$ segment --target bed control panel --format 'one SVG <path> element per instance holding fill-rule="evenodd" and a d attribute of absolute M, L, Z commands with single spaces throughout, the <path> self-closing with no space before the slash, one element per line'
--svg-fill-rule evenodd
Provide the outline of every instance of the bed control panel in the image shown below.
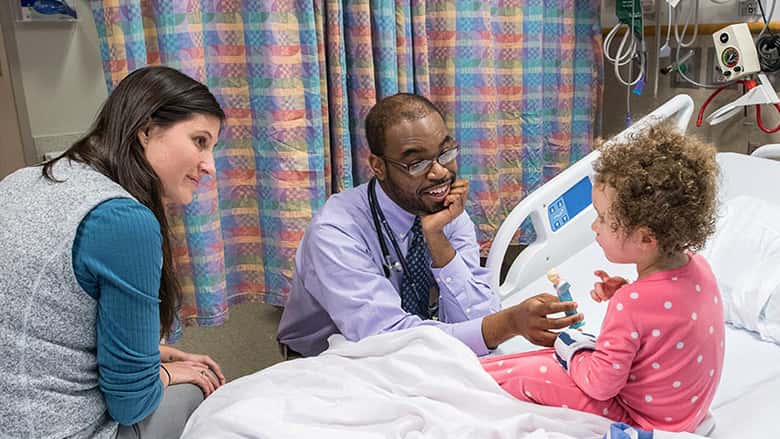
<path fill-rule="evenodd" d="M 554 233 L 575 217 L 592 203 L 592 184 L 589 177 L 584 177 L 562 195 L 550 203 L 547 208 L 548 212 L 548 217 L 551 229 Z"/>

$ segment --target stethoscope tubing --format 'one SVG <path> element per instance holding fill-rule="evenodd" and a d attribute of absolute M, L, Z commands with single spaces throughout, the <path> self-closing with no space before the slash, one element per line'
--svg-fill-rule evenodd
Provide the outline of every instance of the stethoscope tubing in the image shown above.
<path fill-rule="evenodd" d="M 384 215 L 383 211 L 379 205 L 376 196 L 376 177 L 372 177 L 368 186 L 368 191 L 369 205 L 379 241 L 383 254 L 385 277 L 390 278 L 390 268 L 394 271 L 407 273 L 410 272 L 405 258 L 401 250 L 394 233 Z M 392 257 L 387 247 L 385 239 L 381 229 L 383 229 L 390 239 L 393 249 L 397 256 L 398 261 L 392 262 Z M 427 277 L 430 277 L 431 282 L 436 283 L 431 272 L 426 270 Z M 400 267 L 397 265 L 400 261 Z"/>
<path fill-rule="evenodd" d="M 376 177 L 372 177 L 368 186 L 368 191 L 369 205 L 373 221 L 376 229 L 377 235 L 383 255 L 383 267 L 385 272 L 385 276 L 389 278 L 391 269 L 398 272 L 408 272 L 408 266 L 398 243 L 393 232 L 388 223 L 381 208 L 378 204 L 376 197 Z M 382 228 L 390 239 L 393 249 L 397 255 L 398 261 L 392 263 L 392 257 L 387 246 L 385 238 Z M 400 266 L 397 265 L 400 261 Z"/>
<path fill-rule="evenodd" d="M 368 185 L 368 197 L 372 218 L 383 255 L 383 267 L 386 278 L 390 278 L 391 270 L 406 273 L 410 273 L 406 260 L 401 250 L 394 233 L 390 227 L 376 198 L 376 177 L 372 177 Z M 393 249 L 397 255 L 398 261 L 392 263 L 392 257 L 387 246 L 384 236 L 383 229 L 390 239 Z M 429 307 L 429 314 L 433 316 L 438 316 L 438 303 L 433 308 Z M 434 285 L 436 283 L 430 271 L 426 270 L 426 274 Z"/>

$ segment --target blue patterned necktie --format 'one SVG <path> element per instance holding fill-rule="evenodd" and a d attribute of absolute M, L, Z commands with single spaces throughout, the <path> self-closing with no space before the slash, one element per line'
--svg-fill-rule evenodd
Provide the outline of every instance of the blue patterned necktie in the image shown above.
<path fill-rule="evenodd" d="M 421 319 L 428 319 L 432 317 L 428 307 L 431 288 L 435 286 L 430 268 L 430 256 L 423 235 L 420 217 L 416 217 L 410 233 L 409 247 L 406 257 L 408 272 L 404 272 L 400 294 L 402 308 L 407 312 L 418 315 Z"/>

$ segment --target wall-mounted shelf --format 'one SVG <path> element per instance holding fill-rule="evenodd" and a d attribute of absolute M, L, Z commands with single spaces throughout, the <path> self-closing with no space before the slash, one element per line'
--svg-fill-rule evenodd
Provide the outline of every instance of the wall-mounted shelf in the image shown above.
<path fill-rule="evenodd" d="M 72 23 L 78 21 L 78 17 L 74 8 L 65 0 L 12 0 L 16 5 L 16 21 L 19 23 L 31 23 L 42 22 L 49 23 L 53 22 Z"/>

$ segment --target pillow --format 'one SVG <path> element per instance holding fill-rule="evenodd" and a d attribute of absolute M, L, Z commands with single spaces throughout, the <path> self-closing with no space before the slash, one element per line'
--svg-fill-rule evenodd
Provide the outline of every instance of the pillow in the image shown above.
<path fill-rule="evenodd" d="M 778 293 L 776 288 L 775 293 L 771 295 L 766 305 L 759 316 L 759 332 L 762 336 L 762 338 L 768 339 L 776 343 L 780 344 L 780 293 Z M 780 262 L 780 259 L 774 259 L 776 260 Z"/>
<path fill-rule="evenodd" d="M 709 262 L 717 280 L 723 299 L 725 321 L 735 326 L 757 332 L 765 340 L 780 343 L 780 206 L 754 197 L 737 196 L 722 205 L 715 233 L 710 239 L 701 253 Z"/>

